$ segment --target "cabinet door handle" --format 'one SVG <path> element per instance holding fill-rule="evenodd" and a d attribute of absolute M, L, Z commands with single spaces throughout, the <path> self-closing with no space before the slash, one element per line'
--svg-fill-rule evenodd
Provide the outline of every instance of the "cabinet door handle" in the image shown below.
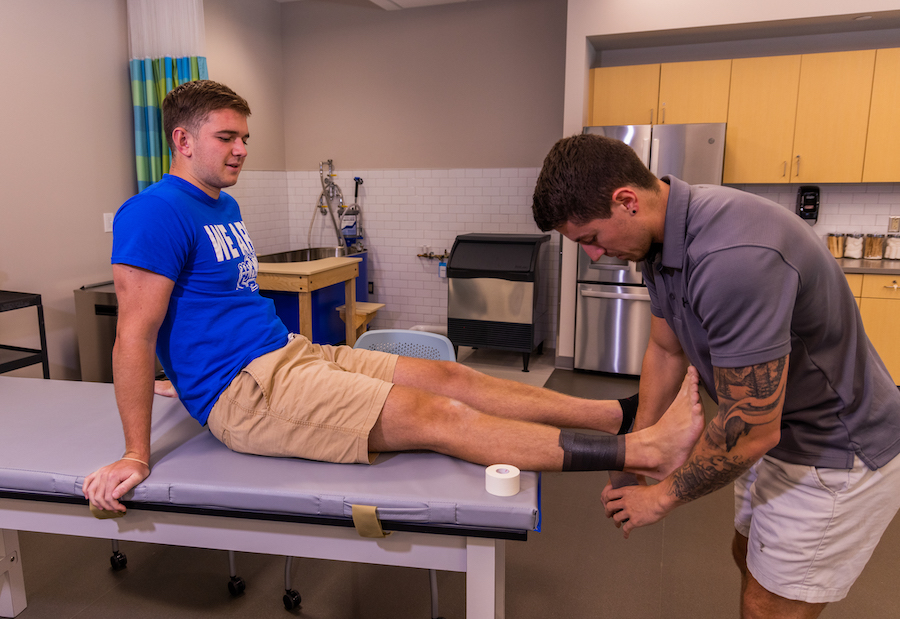
<path fill-rule="evenodd" d="M 800 155 L 796 155 L 796 172 L 795 176 L 799 178 L 800 166 Z"/>
<path fill-rule="evenodd" d="M 787 161 L 784 161 L 783 164 L 783 172 L 782 176 L 785 177 L 786 177 L 787 165 Z"/>
<path fill-rule="evenodd" d="M 661 109 L 661 113 L 660 124 L 665 124 L 666 106 L 665 108 L 665 104 Z"/>
<path fill-rule="evenodd" d="M 899 286 L 897 280 L 894 280 L 892 284 L 893 285 L 885 285 L 884 288 L 886 289 L 890 289 L 896 291 L 900 288 L 900 284 Z"/>

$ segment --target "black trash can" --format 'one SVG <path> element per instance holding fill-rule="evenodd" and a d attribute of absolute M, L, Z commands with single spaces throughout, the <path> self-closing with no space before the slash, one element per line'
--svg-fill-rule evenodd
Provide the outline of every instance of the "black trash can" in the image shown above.
<path fill-rule="evenodd" d="M 447 264 L 447 274 L 449 282 L 448 303 L 448 337 L 455 346 L 461 345 L 523 352 L 523 371 L 527 371 L 530 355 L 536 348 L 541 353 L 546 335 L 545 317 L 548 311 L 547 284 L 539 269 L 545 262 L 550 235 L 518 234 L 486 234 L 474 233 L 457 236 Z"/>

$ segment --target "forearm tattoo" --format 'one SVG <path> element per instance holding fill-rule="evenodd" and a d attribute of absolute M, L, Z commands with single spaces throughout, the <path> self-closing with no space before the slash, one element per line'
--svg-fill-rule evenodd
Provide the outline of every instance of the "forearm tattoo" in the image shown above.
<path fill-rule="evenodd" d="M 717 415 L 708 425 L 704 433 L 704 439 L 689 461 L 673 474 L 673 492 L 677 499 L 688 502 L 726 485 L 738 477 L 753 464 L 753 460 L 734 450 L 740 439 L 756 428 L 779 422 L 787 378 L 787 357 L 767 363 L 740 368 L 715 368 L 715 380 L 719 403 Z M 708 454 L 709 449 L 716 453 Z"/>
<path fill-rule="evenodd" d="M 673 474 L 673 493 L 680 500 L 686 502 L 694 500 L 726 485 L 741 475 L 752 463 L 744 462 L 741 458 L 716 455 L 711 457 L 696 456 Z"/>

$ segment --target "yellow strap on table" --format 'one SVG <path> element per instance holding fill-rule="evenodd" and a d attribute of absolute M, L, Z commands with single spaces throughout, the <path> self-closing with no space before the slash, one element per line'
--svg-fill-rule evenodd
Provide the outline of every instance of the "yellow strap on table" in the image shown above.
<path fill-rule="evenodd" d="M 100 519 L 107 519 L 124 517 L 126 513 L 113 510 L 104 510 L 96 507 L 92 504 L 89 504 L 89 509 L 91 513 L 95 518 Z"/>
<path fill-rule="evenodd" d="M 376 506 L 358 505 L 352 505 L 352 520 L 357 531 L 361 537 L 370 538 L 383 538 L 391 535 L 391 532 L 384 532 L 380 522 L 376 514 Z"/>

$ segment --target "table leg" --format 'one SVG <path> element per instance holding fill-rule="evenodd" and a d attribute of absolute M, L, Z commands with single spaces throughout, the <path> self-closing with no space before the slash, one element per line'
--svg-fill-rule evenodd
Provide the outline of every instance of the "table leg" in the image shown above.
<path fill-rule="evenodd" d="M 356 281 L 355 277 L 344 282 L 345 288 L 345 329 L 346 345 L 352 347 L 355 343 L 357 338 L 355 322 L 356 318 L 356 293 L 355 291 Z"/>
<path fill-rule="evenodd" d="M 0 530 L 0 617 L 15 617 L 25 609 L 26 603 L 24 580 L 17 531 L 13 530 Z"/>
<path fill-rule="evenodd" d="M 505 541 L 483 538 L 470 538 L 467 541 L 466 597 L 466 619 L 505 619 Z"/>
<path fill-rule="evenodd" d="M 299 318 L 299 334 L 312 341 L 313 337 L 312 328 L 312 292 L 298 292 Z"/>

